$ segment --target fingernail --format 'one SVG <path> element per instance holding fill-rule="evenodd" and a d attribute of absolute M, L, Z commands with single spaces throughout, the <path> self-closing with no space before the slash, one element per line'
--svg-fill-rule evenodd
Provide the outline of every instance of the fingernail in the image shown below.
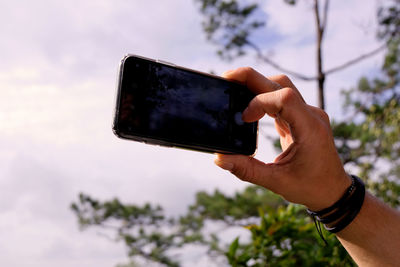
<path fill-rule="evenodd" d="M 231 171 L 233 169 L 234 165 L 233 163 L 229 162 L 221 161 L 217 159 L 213 161 L 215 162 L 215 164 L 221 168 L 226 170 Z"/>

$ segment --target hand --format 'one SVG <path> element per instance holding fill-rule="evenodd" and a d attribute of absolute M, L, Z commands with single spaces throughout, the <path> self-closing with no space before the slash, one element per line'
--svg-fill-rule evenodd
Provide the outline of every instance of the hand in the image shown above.
<path fill-rule="evenodd" d="M 265 77 L 251 68 L 241 68 L 224 73 L 225 78 L 243 83 L 257 95 L 249 104 L 243 113 L 243 121 L 252 122 L 259 120 L 266 114 L 275 119 L 275 127 L 280 136 L 280 140 L 283 151 L 272 163 L 265 163 L 252 157 L 241 155 L 227 155 L 217 154 L 215 162 L 219 167 L 230 171 L 240 179 L 262 186 L 282 196 L 288 201 L 305 205 L 310 209 L 317 211 L 330 206 L 338 200 L 351 183 L 351 179 L 345 172 L 336 150 L 330 126 L 329 118 L 323 110 L 307 105 L 299 92 L 290 80 L 285 75 Z"/>

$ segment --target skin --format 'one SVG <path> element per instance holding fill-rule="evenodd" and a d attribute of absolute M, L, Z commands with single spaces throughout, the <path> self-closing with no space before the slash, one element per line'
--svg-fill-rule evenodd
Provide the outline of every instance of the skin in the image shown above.
<path fill-rule="evenodd" d="M 287 200 L 294 203 L 302 204 L 312 210 L 318 211 L 330 206 L 337 201 L 351 184 L 351 180 L 345 171 L 336 150 L 328 116 L 323 110 L 306 104 L 300 93 L 287 76 L 283 75 L 265 77 L 251 68 L 246 67 L 226 72 L 222 75 L 228 79 L 236 81 L 245 85 L 257 95 L 249 104 L 242 116 L 244 121 L 251 122 L 259 120 L 266 114 L 274 119 L 276 129 L 279 134 L 283 152 L 271 163 L 266 163 L 249 156 L 241 155 L 228 155 L 216 154 L 215 164 L 224 169 L 229 171 L 242 180 L 262 186 L 280 195 Z M 351 224 L 337 234 L 338 238 L 356 262 L 362 266 L 400 266 L 400 220 L 400 216 L 398 212 L 388 207 L 367 192 L 365 200 L 360 212 Z"/>

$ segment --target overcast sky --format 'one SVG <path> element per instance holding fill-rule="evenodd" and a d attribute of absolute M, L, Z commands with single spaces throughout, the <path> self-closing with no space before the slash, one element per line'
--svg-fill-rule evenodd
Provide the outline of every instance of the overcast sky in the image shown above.
<path fill-rule="evenodd" d="M 77 0 L 65 1 L 43 0 L 30 1 L 26 0 L 10 1 L 0 0 L 0 266 L 42 266 L 106 267 L 127 261 L 123 245 L 111 242 L 93 231 L 80 232 L 76 219 L 68 207 L 81 191 L 104 200 L 117 196 L 125 202 L 140 204 L 145 202 L 160 203 L 169 214 L 181 214 L 193 199 L 195 191 L 202 190 L 212 191 L 216 188 L 227 193 L 243 188 L 245 184 L 213 165 L 213 156 L 209 154 L 156 147 L 117 139 L 111 132 L 111 121 L 114 104 L 115 85 L 119 61 L 127 52 L 165 60 L 191 68 L 219 73 L 240 66 L 251 66 L 266 75 L 277 74 L 276 70 L 262 64 L 251 55 L 229 63 L 221 61 L 216 55 L 216 48 L 207 41 L 201 29 L 201 17 L 192 0 L 112 0 Z M 311 1 L 304 0 L 295 8 L 285 5 L 282 0 L 260 1 L 263 13 L 267 18 L 267 28 L 260 31 L 255 38 L 265 46 L 265 51 L 284 67 L 312 75 L 315 69 L 314 22 L 311 11 Z M 374 0 L 332 1 L 324 53 L 326 67 L 332 67 L 377 46 L 375 12 L 378 3 Z M 373 76 L 380 66 L 381 54 L 340 73 L 328 77 L 326 97 L 328 112 L 333 117 L 341 117 L 340 89 L 352 87 L 361 75 Z M 269 143 L 260 137 L 258 158 L 269 161 L 277 156 Z M 316 104 L 315 84 L 295 81 L 309 103 Z M 201 266 L 202 262 L 196 259 L 187 266 Z"/>

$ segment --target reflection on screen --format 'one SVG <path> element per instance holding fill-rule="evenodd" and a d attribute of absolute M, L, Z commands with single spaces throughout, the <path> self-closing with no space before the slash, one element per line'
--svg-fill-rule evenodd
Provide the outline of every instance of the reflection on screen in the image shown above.
<path fill-rule="evenodd" d="M 242 122 L 240 115 L 253 96 L 241 85 L 233 84 L 220 79 L 206 76 L 156 63 L 151 63 L 135 58 L 125 61 L 121 98 L 120 124 L 124 130 L 133 135 L 141 135 L 172 142 L 203 146 L 234 147 L 240 148 L 251 146 L 254 139 L 255 125 Z"/>

